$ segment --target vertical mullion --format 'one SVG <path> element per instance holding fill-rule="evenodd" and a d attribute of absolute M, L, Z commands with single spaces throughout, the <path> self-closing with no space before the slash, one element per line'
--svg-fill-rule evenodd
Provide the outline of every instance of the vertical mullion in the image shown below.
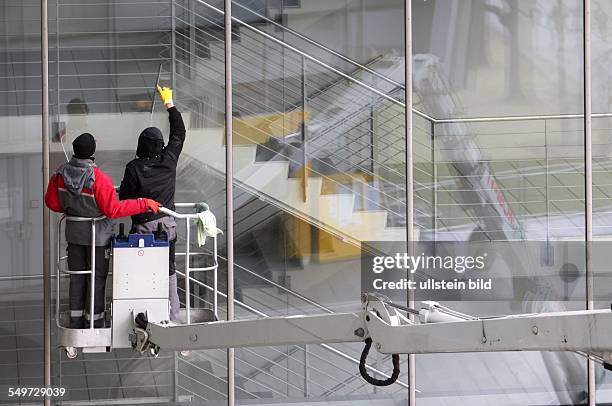
<path fill-rule="evenodd" d="M 45 194 L 49 179 L 49 130 L 48 126 L 49 120 L 49 70 L 48 33 L 48 4 L 47 0 L 41 0 L 41 46 L 42 110 L 41 118 L 42 122 L 42 159 L 43 167 L 42 176 L 43 194 Z M 44 383 L 45 387 L 51 387 L 51 285 L 50 262 L 50 214 L 49 209 L 43 206 L 43 290 L 44 320 Z M 44 405 L 51 406 L 51 399 L 45 396 Z"/>
<path fill-rule="evenodd" d="M 584 92 L 583 96 L 584 100 L 584 150 L 585 172 L 585 260 L 586 286 L 586 307 L 588 311 L 594 309 L 593 292 L 594 284 L 591 266 L 591 246 L 593 234 L 592 230 L 593 214 L 592 155 L 592 124 L 591 79 L 591 23 L 590 0 L 583 0 L 583 56 Z M 589 358 L 587 362 L 588 398 L 588 402 L 589 406 L 596 406 L 596 382 L 594 361 Z"/>
<path fill-rule="evenodd" d="M 227 261 L 227 320 L 233 320 L 234 316 L 234 285 L 233 272 L 234 268 L 233 229 L 233 161 L 232 157 L 233 151 L 233 106 L 232 91 L 233 91 L 232 80 L 232 0 L 224 0 L 224 31 L 225 71 L 225 97 L 226 161 L 226 229 Z M 234 406 L 235 402 L 235 392 L 234 388 L 235 378 L 234 371 L 235 367 L 234 348 L 227 348 L 227 388 L 228 406 Z"/>
<path fill-rule="evenodd" d="M 406 157 L 406 207 L 407 249 L 408 255 L 412 255 L 413 251 L 414 233 L 414 182 L 413 159 L 413 132 L 412 111 L 413 107 L 412 86 L 412 12 L 411 8 L 412 4 L 412 0 L 405 0 L 404 4 L 405 12 L 405 94 L 406 103 L 405 105 Z M 408 406 L 416 406 L 416 359 L 414 354 L 408 354 Z M 407 304 L 410 309 L 414 307 L 414 291 L 408 288 L 407 293 Z M 413 314 L 409 318 L 414 319 Z"/>
<path fill-rule="evenodd" d="M 176 13 L 175 0 L 171 0 L 171 85 L 172 89 L 176 89 Z M 155 100 L 155 89 L 153 97 Z"/>

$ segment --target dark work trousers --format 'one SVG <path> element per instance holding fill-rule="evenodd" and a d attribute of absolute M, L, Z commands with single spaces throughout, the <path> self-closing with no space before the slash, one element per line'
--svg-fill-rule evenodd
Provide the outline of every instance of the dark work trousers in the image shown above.
<path fill-rule="evenodd" d="M 93 318 L 89 316 L 90 306 L 90 302 L 88 299 L 88 294 L 90 286 L 90 275 L 84 274 L 70 275 L 69 299 L 70 319 L 70 328 L 88 328 L 90 325 L 89 320 L 94 319 L 94 327 L 104 327 L 105 295 L 106 280 L 109 271 L 110 253 L 110 246 L 100 246 L 95 248 L 95 281 L 94 314 Z M 67 248 L 68 256 L 68 269 L 71 271 L 81 271 L 91 269 L 91 246 L 72 244 L 69 243 Z"/>
<path fill-rule="evenodd" d="M 175 274 L 175 270 L 176 266 L 175 263 L 176 243 L 177 239 L 175 238 L 169 242 L 169 275 L 171 275 Z"/>
<path fill-rule="evenodd" d="M 177 280 L 177 276 L 175 270 L 176 266 L 175 261 L 176 243 L 177 239 L 176 238 L 170 241 L 169 248 L 169 292 L 170 312 L 169 316 L 171 321 L 177 321 L 179 316 L 180 307 L 180 303 L 178 293 Z"/>

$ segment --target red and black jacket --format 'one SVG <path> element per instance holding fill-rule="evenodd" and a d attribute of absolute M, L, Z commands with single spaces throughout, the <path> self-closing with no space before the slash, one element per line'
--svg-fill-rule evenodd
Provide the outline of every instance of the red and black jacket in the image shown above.
<path fill-rule="evenodd" d="M 105 246 L 109 244 L 113 231 L 112 219 L 146 212 L 148 208 L 145 199 L 141 198 L 119 201 L 111 178 L 99 168 L 89 159 L 80 159 L 73 157 L 69 162 L 61 166 L 51 178 L 45 196 L 45 203 L 49 209 L 72 216 L 87 217 L 95 217 L 104 216 L 108 218 L 96 222 L 96 246 Z M 68 221 L 66 225 L 66 239 L 68 243 L 83 245 L 91 245 L 91 224 L 87 222 L 72 222 Z"/>

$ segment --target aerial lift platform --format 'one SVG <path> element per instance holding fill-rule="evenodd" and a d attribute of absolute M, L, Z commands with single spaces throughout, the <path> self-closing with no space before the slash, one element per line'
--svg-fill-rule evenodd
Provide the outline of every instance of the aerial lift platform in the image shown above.
<path fill-rule="evenodd" d="M 75 329 L 68 328 L 69 312 L 62 312 L 60 299 L 62 274 L 89 274 L 89 292 L 95 292 L 95 256 L 92 251 L 89 270 L 71 271 L 65 268 L 66 255 L 61 253 L 62 223 L 69 221 L 91 223 L 91 245 L 95 245 L 95 223 L 105 217 L 92 218 L 68 216 L 62 215 L 59 220 L 57 229 L 56 300 L 56 322 L 58 345 L 64 348 L 68 357 L 72 359 L 78 356 L 79 349 L 85 352 L 107 352 L 117 348 L 132 348 L 130 337 L 134 331 L 135 318 L 140 314 L 148 320 L 170 325 L 215 320 L 217 319 L 217 295 L 214 296 L 212 309 L 194 309 L 189 306 L 179 311 L 179 320 L 175 322 L 169 321 L 169 276 L 168 267 L 169 241 L 161 236 L 161 230 L 156 234 L 133 234 L 125 235 L 122 226 L 118 235 L 113 237 L 111 247 L 112 299 L 110 305 L 110 317 L 104 328 L 95 328 L 91 322 L 89 328 Z M 212 266 L 192 268 L 187 258 L 204 252 L 197 253 L 191 252 L 190 241 L 190 227 L 198 217 L 197 213 L 181 214 L 162 207 L 162 211 L 186 223 L 186 252 L 181 254 L 185 256 L 185 291 L 188 298 L 190 294 L 190 276 L 195 272 L 213 272 L 213 289 L 217 292 L 217 273 L 218 269 L 216 236 L 210 237 L 211 245 Z M 94 300 L 90 294 L 87 313 L 94 314 Z M 194 209 L 197 204 L 177 204 L 177 207 Z"/>
<path fill-rule="evenodd" d="M 168 242 L 156 240 L 154 235 L 143 234 L 114 239 L 112 249 L 113 292 L 110 328 L 68 329 L 57 299 L 56 314 L 59 342 L 70 358 L 76 357 L 80 348 L 83 352 L 109 351 L 113 348 L 129 348 L 156 356 L 160 350 L 181 351 L 266 346 L 361 342 L 366 343 L 360 359 L 359 371 L 366 381 L 379 387 L 393 384 L 400 373 L 399 354 L 413 354 L 518 351 L 567 351 L 577 353 L 603 364 L 606 369 L 612 369 L 612 310 L 592 310 L 512 315 L 486 318 L 467 315 L 430 301 L 421 302 L 417 309 L 395 304 L 380 294 L 364 293 L 361 297 L 361 310 L 357 312 L 273 317 L 257 319 L 217 321 L 217 239 L 212 237 L 213 266 L 191 269 L 189 261 L 185 261 L 185 292 L 190 295 L 190 272 L 213 271 L 214 297 L 213 309 L 192 309 L 188 300 L 180 323 L 168 321 L 168 271 L 167 266 Z M 372 344 L 379 353 L 392 354 L 393 373 L 382 381 L 368 375 L 366 360 Z M 163 208 L 166 214 L 185 221 L 187 228 L 185 257 L 190 258 L 190 224 L 198 214 L 182 214 Z M 95 219 L 63 216 L 59 223 L 58 240 L 61 234 L 61 221 L 90 221 L 92 225 L 92 242 L 95 237 Z M 57 292 L 60 292 L 60 272 L 71 273 L 61 268 L 65 258 L 61 256 L 58 244 Z M 90 282 L 92 292 L 95 284 L 93 276 Z M 89 310 L 93 314 L 93 300 Z M 92 257 L 92 270 L 96 259 Z"/>

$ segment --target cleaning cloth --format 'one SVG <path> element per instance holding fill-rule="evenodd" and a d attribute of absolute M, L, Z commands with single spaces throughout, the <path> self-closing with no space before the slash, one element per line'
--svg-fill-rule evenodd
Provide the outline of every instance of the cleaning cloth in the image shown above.
<path fill-rule="evenodd" d="M 213 213 L 209 210 L 207 205 L 203 204 L 202 211 L 197 212 L 197 242 L 200 247 L 204 245 L 207 237 L 214 237 L 218 234 L 223 232 L 216 227 L 216 219 Z"/>

